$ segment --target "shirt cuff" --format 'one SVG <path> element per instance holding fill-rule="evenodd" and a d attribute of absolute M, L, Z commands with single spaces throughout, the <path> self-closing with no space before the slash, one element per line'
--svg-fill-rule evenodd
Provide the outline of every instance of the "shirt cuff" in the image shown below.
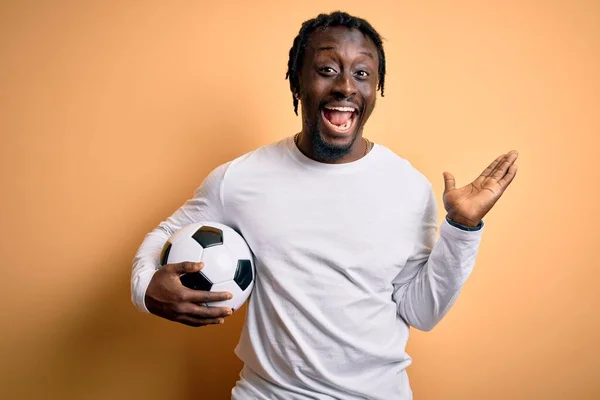
<path fill-rule="evenodd" d="M 145 271 L 136 277 L 133 282 L 132 295 L 132 301 L 138 309 L 138 310 L 143 312 L 150 313 L 145 303 L 145 295 L 150 282 L 153 276 L 156 271 L 152 270 L 150 271 Z"/>
<path fill-rule="evenodd" d="M 459 229 L 467 231 L 476 231 L 480 230 L 483 226 L 483 220 L 480 220 L 479 224 L 477 226 L 473 227 L 463 225 L 456 222 L 452 220 L 446 214 L 446 219 L 449 224 Z"/>

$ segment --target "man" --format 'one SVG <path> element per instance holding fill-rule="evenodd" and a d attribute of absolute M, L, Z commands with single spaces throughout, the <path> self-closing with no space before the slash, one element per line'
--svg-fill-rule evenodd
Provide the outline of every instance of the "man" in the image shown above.
<path fill-rule="evenodd" d="M 515 150 L 497 157 L 474 182 L 458 190 L 450 173 L 444 172 L 445 187 L 443 201 L 447 214 L 440 228 L 440 237 L 436 244 L 437 208 L 430 182 L 404 159 L 363 137 L 363 128 L 374 108 L 377 90 L 384 91 L 385 57 L 380 36 L 365 20 L 337 12 L 304 22 L 289 54 L 288 73 L 295 111 L 301 104 L 302 132 L 244 155 L 213 170 L 188 202 L 146 236 L 135 258 L 132 279 L 133 302 L 141 309 L 167 319 L 194 326 L 222 323 L 231 310 L 198 304 L 226 299 L 229 294 L 194 291 L 181 286 L 179 274 L 198 272 L 202 264 L 185 263 L 158 268 L 160 249 L 171 234 L 183 226 L 203 219 L 230 225 L 244 236 L 255 256 L 257 276 L 241 337 L 235 352 L 245 364 L 232 394 L 232 399 L 412 399 L 412 394 L 405 370 L 412 360 L 405 352 L 410 327 L 429 331 L 448 312 L 473 268 L 482 233 L 483 219 L 513 179 L 517 171 Z"/>

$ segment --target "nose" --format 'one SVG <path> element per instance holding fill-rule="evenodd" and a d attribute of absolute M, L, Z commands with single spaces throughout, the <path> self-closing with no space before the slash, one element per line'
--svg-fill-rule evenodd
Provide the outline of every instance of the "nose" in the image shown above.
<path fill-rule="evenodd" d="M 357 90 L 354 82 L 350 73 L 346 72 L 338 75 L 337 79 L 336 79 L 332 88 L 332 91 L 335 96 L 339 98 L 349 98 L 356 94 Z"/>

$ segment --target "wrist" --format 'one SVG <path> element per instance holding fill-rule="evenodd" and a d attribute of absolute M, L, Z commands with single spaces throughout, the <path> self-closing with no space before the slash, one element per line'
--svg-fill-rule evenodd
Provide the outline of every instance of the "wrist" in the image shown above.
<path fill-rule="evenodd" d="M 449 224 L 457 228 L 468 231 L 476 231 L 481 229 L 483 225 L 483 221 L 481 220 L 477 221 L 476 223 L 473 221 L 458 217 L 453 218 L 447 214 L 446 219 Z"/>
<path fill-rule="evenodd" d="M 468 227 L 475 227 L 479 225 L 480 224 L 480 220 L 476 221 L 471 220 L 457 215 L 447 214 L 447 218 L 448 218 L 453 222 L 460 225 Z"/>

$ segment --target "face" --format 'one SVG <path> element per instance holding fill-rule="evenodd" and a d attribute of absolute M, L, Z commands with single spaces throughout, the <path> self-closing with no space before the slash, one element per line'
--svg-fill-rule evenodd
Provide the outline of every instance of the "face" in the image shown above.
<path fill-rule="evenodd" d="M 362 130 L 375 106 L 378 77 L 378 59 L 376 45 L 359 30 L 342 27 L 330 27 L 323 30 L 319 29 L 312 33 L 309 39 L 300 74 L 300 91 L 299 96 L 302 108 L 303 133 L 312 139 L 313 150 L 319 159 L 332 160 L 338 159 L 350 153 L 358 138 L 362 136 Z"/>

